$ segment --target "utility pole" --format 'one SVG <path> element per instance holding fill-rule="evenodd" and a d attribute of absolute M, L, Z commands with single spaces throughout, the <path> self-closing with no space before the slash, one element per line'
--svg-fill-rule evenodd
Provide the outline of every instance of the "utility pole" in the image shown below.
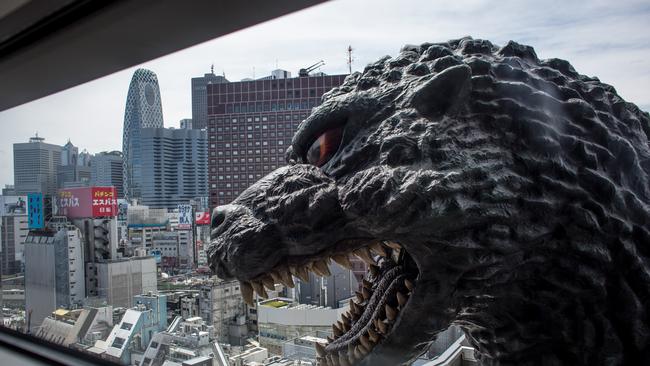
<path fill-rule="evenodd" d="M 351 45 L 349 45 L 347 49 L 347 63 L 349 70 L 349 74 L 353 73 L 352 72 L 352 64 L 354 60 L 352 55 L 353 51 L 353 49 Z"/>

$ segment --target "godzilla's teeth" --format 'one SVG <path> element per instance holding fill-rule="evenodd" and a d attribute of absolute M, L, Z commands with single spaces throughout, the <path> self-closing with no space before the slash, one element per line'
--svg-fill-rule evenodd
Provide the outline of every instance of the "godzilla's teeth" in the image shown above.
<path fill-rule="evenodd" d="M 353 355 L 354 353 L 355 358 L 359 359 L 363 358 L 364 355 L 359 348 L 358 344 L 355 348 L 354 346 L 354 350 Z"/>
<path fill-rule="evenodd" d="M 410 280 L 406 279 L 404 279 L 404 282 L 405 286 L 410 290 L 408 291 L 413 291 L 415 286 L 414 285 Z"/>
<path fill-rule="evenodd" d="M 246 303 L 252 306 L 253 304 L 253 297 L 254 293 L 253 292 L 253 288 L 248 282 L 240 281 L 240 287 L 241 293 Z"/>
<path fill-rule="evenodd" d="M 358 344 L 357 347 L 359 350 L 361 354 L 361 358 L 365 357 L 370 351 L 372 348 L 364 346 L 363 344 Z"/>
<path fill-rule="evenodd" d="M 315 344 L 315 348 L 319 356 L 324 357 L 326 353 L 325 348 L 321 343 L 316 342 Z"/>
<path fill-rule="evenodd" d="M 341 322 L 342 328 L 344 332 L 348 332 L 351 328 L 351 327 L 350 323 L 346 322 Z"/>
<path fill-rule="evenodd" d="M 376 265 L 376 263 L 372 257 L 369 250 L 367 248 L 363 247 L 353 251 L 354 254 L 366 263 L 370 265 Z"/>
<path fill-rule="evenodd" d="M 374 343 L 376 343 L 379 341 L 380 337 L 372 328 L 368 328 L 368 336 L 370 340 Z"/>
<path fill-rule="evenodd" d="M 400 248 L 401 250 L 401 245 L 397 243 L 389 241 L 384 241 L 384 244 L 393 249 L 399 250 Z"/>
<path fill-rule="evenodd" d="M 255 281 L 251 281 L 250 283 L 257 294 L 261 297 L 267 299 L 268 297 L 268 295 L 264 288 L 264 287 L 261 282 Z"/>
<path fill-rule="evenodd" d="M 339 355 L 339 364 L 342 366 L 351 366 L 351 365 L 348 361 L 347 356 L 342 352 L 340 352 Z"/>
<path fill-rule="evenodd" d="M 340 366 L 338 356 L 336 355 L 330 355 L 332 354 L 328 355 L 328 361 L 334 366 Z"/>
<path fill-rule="evenodd" d="M 369 245 L 370 250 L 379 255 L 383 257 L 387 257 L 388 255 L 388 253 L 386 249 L 382 243 L 380 242 L 376 242 Z"/>
<path fill-rule="evenodd" d="M 292 276 L 288 268 L 284 267 L 279 267 L 278 270 L 280 277 L 281 283 L 288 287 L 293 288 L 295 285 L 293 281 Z"/>
<path fill-rule="evenodd" d="M 408 299 L 408 297 L 407 296 L 402 294 L 401 292 L 397 291 L 396 295 L 399 306 L 402 307 L 405 305 Z"/>
<path fill-rule="evenodd" d="M 338 324 L 332 324 L 333 332 L 334 336 L 338 338 L 339 337 L 343 334 L 343 331 L 336 325 Z"/>
<path fill-rule="evenodd" d="M 289 268 L 290 272 L 293 276 L 298 277 L 301 281 L 305 282 L 309 282 L 309 277 L 308 270 L 301 266 L 295 267 L 297 266 L 290 266 Z"/>
<path fill-rule="evenodd" d="M 305 282 L 309 282 L 309 271 L 306 267 L 302 266 L 301 266 L 297 268 L 297 277 L 298 277 Z"/>
<path fill-rule="evenodd" d="M 378 266 L 374 265 L 370 265 L 369 268 L 369 272 L 370 272 L 372 276 L 376 278 L 380 272 L 380 270 Z"/>
<path fill-rule="evenodd" d="M 388 319 L 389 320 L 393 321 L 397 318 L 398 312 L 397 310 L 388 304 L 385 305 L 386 315 Z"/>
<path fill-rule="evenodd" d="M 360 306 L 355 303 L 351 298 L 349 301 L 351 312 L 354 314 L 360 314 L 361 312 Z"/>
<path fill-rule="evenodd" d="M 359 339 L 362 345 L 368 350 L 372 348 L 372 345 L 368 337 L 364 333 Z"/>
<path fill-rule="evenodd" d="M 266 275 L 261 278 L 262 282 L 266 288 L 270 291 L 274 291 L 275 289 L 275 285 L 274 281 L 272 277 L 268 275 Z"/>
<path fill-rule="evenodd" d="M 372 294 L 368 288 L 364 287 L 362 289 L 362 295 L 364 299 L 365 300 L 371 299 L 370 298 Z"/>
<path fill-rule="evenodd" d="M 352 316 L 351 316 L 354 322 L 355 320 L 355 322 L 360 319 L 361 315 L 359 314 L 352 314 Z"/>
<path fill-rule="evenodd" d="M 363 287 L 368 289 L 371 290 L 372 288 L 372 283 L 368 281 L 364 278 L 363 280 L 362 278 L 362 285 Z"/>
<path fill-rule="evenodd" d="M 331 257 L 333 261 L 334 261 L 345 268 L 351 270 L 353 269 L 352 265 L 347 254 L 339 254 Z"/>
<path fill-rule="evenodd" d="M 324 277 L 330 276 L 331 274 L 326 261 L 321 259 L 322 260 L 317 260 L 312 263 L 312 271 L 321 276 Z"/>
<path fill-rule="evenodd" d="M 351 321 L 350 316 L 349 318 L 346 314 L 342 314 L 342 318 L 344 323 L 350 323 Z"/>
<path fill-rule="evenodd" d="M 378 330 L 381 334 L 387 334 L 387 330 L 388 328 L 386 324 L 382 321 L 378 319 L 375 319 L 375 324 Z"/>
<path fill-rule="evenodd" d="M 360 303 L 364 302 L 364 297 L 363 297 L 362 293 L 358 292 L 360 291 L 355 291 L 355 296 L 358 303 Z"/>
<path fill-rule="evenodd" d="M 274 270 L 275 271 L 270 271 L 269 274 L 272 278 L 275 284 L 276 283 L 282 284 L 282 280 L 281 277 L 278 272 Z"/>

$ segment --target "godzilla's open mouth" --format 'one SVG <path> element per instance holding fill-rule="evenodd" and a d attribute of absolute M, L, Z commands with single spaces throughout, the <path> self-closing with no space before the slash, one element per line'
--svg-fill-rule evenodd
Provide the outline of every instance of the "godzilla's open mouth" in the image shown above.
<path fill-rule="evenodd" d="M 376 346 L 389 338 L 394 326 L 399 320 L 402 311 L 408 307 L 408 301 L 416 285 L 419 272 L 416 263 L 402 246 L 396 242 L 374 240 L 368 241 L 355 240 L 333 246 L 333 248 L 356 248 L 352 250 L 335 250 L 306 258 L 288 258 L 272 270 L 250 281 L 241 281 L 241 290 L 246 302 L 252 304 L 255 291 L 263 298 L 268 298 L 265 288 L 274 289 L 274 283 L 281 283 L 289 287 L 294 287 L 293 276 L 309 282 L 309 270 L 320 276 L 329 276 L 330 272 L 328 266 L 330 259 L 346 268 L 352 269 L 349 254 L 357 256 L 369 265 L 369 274 L 363 280 L 361 291 L 357 291 L 354 299 L 350 299 L 350 310 L 342 315 L 341 319 L 332 325 L 333 336 L 329 337 L 326 344 L 316 343 L 318 365 L 336 365 L 345 366 L 357 364 L 373 351 Z"/>

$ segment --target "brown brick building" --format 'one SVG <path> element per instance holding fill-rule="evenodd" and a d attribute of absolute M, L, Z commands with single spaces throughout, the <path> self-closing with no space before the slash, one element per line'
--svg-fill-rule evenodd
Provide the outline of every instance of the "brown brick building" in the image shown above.
<path fill-rule="evenodd" d="M 273 75 L 265 79 L 235 82 L 226 82 L 207 85 L 208 145 L 208 173 L 210 208 L 229 203 L 250 185 L 272 171 L 285 164 L 284 155 L 300 122 L 308 116 L 313 108 L 319 104 L 324 93 L 341 84 L 347 75 L 324 75 L 289 78 L 283 78 L 289 74 L 276 69 Z"/>

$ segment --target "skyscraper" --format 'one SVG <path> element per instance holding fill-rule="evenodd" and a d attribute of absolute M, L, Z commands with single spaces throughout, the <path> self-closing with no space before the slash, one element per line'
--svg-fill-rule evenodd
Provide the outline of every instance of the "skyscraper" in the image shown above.
<path fill-rule="evenodd" d="M 211 69 L 211 72 L 206 74 L 202 77 L 191 78 L 192 102 L 192 128 L 197 129 L 203 129 L 207 128 L 207 112 L 208 108 L 207 93 L 207 84 L 227 83 L 229 81 L 223 76 L 215 75 Z"/>
<path fill-rule="evenodd" d="M 209 180 L 210 203 L 211 207 L 229 203 L 245 189 L 264 175 L 285 164 L 284 154 L 290 143 L 299 123 L 311 113 L 311 109 L 320 104 L 322 95 L 343 82 L 347 75 L 332 75 L 304 76 L 290 79 L 288 71 L 274 70 L 272 75 L 261 79 L 236 82 L 213 83 L 207 85 L 208 101 Z"/>
<path fill-rule="evenodd" d="M 112 186 L 116 188 L 118 198 L 124 198 L 123 173 L 123 154 L 119 151 L 112 151 L 110 152 L 101 152 L 94 155 L 91 170 L 91 184 L 95 186 Z"/>
<path fill-rule="evenodd" d="M 14 178 L 15 194 L 19 195 L 23 195 L 34 192 L 40 192 L 44 194 L 55 195 L 57 190 L 57 173 L 61 158 L 62 146 L 45 143 L 43 138 L 37 136 L 30 138 L 28 143 L 16 143 L 13 145 L 14 159 Z"/>
<path fill-rule="evenodd" d="M 123 135 L 123 158 L 124 194 L 127 199 L 142 198 L 142 165 L 143 157 L 141 149 L 141 129 L 146 128 L 163 128 L 163 119 L 160 92 L 156 75 L 152 71 L 144 69 L 137 69 L 133 75 L 128 92 L 125 111 Z"/>
<path fill-rule="evenodd" d="M 180 204 L 186 204 L 192 199 L 207 197 L 207 135 L 206 130 L 154 128 L 146 128 L 141 130 L 140 140 L 142 157 L 141 202 L 153 208 L 175 208 Z"/>
<path fill-rule="evenodd" d="M 61 160 L 57 168 L 57 183 L 59 188 L 79 187 L 88 186 L 90 185 L 91 175 L 91 163 L 90 154 L 85 150 L 80 153 L 78 148 L 69 141 L 62 147 Z"/>

